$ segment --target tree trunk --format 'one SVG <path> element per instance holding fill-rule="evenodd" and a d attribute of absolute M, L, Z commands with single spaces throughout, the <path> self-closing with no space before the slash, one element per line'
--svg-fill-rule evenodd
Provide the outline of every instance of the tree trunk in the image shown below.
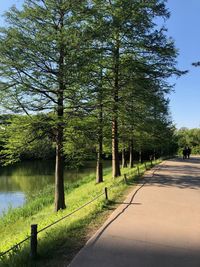
<path fill-rule="evenodd" d="M 61 209 L 65 209 L 66 207 L 65 203 L 64 186 L 64 173 L 63 154 L 63 129 L 59 127 L 57 131 L 56 150 L 56 158 L 55 177 L 55 211 L 57 211 Z"/>
<path fill-rule="evenodd" d="M 99 150 L 97 154 L 97 159 L 96 174 L 96 183 L 100 183 L 103 182 L 103 167 L 102 158 L 102 154 Z M 99 145 L 100 147 L 100 144 Z"/>
<path fill-rule="evenodd" d="M 96 183 L 100 183 L 103 182 L 103 164 L 102 160 L 103 148 L 103 128 L 102 130 L 103 124 L 103 111 L 102 102 L 100 105 L 99 115 L 99 119 L 98 140 L 97 158 L 96 175 Z"/>
<path fill-rule="evenodd" d="M 57 91 L 57 120 L 56 145 L 56 156 L 55 177 L 55 211 L 66 208 L 65 202 L 64 185 L 64 165 L 63 144 L 63 130 L 64 102 L 64 98 L 65 84 L 64 80 L 65 75 L 64 70 L 64 62 L 65 46 L 64 41 L 60 43 L 59 68 L 58 81 L 59 87 Z M 60 24 L 59 30 L 62 35 L 62 30 L 64 26 L 64 13 L 62 12 L 61 11 Z"/>
<path fill-rule="evenodd" d="M 153 159 L 155 162 L 156 158 L 156 150 L 154 148 L 153 155 Z"/>
<path fill-rule="evenodd" d="M 119 100 L 118 96 L 119 90 L 119 56 L 120 58 L 119 49 L 119 35 L 118 35 L 116 43 L 116 47 L 114 51 L 114 78 L 113 97 L 113 110 L 112 129 L 112 172 L 113 178 L 117 177 L 121 175 L 120 168 L 119 154 L 118 145 L 118 104 Z"/>
<path fill-rule="evenodd" d="M 117 120 L 113 120 L 112 125 L 112 174 L 113 178 L 117 177 L 121 175 L 120 168 L 119 154 L 118 147 L 118 137 L 117 132 L 118 134 L 118 129 Z"/>
<path fill-rule="evenodd" d="M 65 202 L 64 185 L 64 165 L 63 146 L 63 112 L 64 114 L 63 105 L 63 94 L 61 90 L 60 92 L 58 102 L 57 118 L 58 118 L 57 126 L 56 141 L 56 157 L 55 176 L 55 211 L 66 208 Z"/>
<path fill-rule="evenodd" d="M 125 156 L 126 152 L 125 148 L 123 148 L 122 151 L 122 168 L 126 168 L 127 167 L 126 154 Z"/>
<path fill-rule="evenodd" d="M 142 151 L 140 149 L 139 154 L 139 162 L 142 163 Z"/>
<path fill-rule="evenodd" d="M 133 168 L 133 164 L 134 166 L 133 161 L 133 141 L 132 139 L 130 145 L 130 149 L 129 154 L 130 152 L 129 159 L 129 167 L 132 168 Z"/>

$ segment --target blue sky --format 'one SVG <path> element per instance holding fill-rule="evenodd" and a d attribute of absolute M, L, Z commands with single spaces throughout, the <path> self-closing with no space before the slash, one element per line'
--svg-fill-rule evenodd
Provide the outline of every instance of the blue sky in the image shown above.
<path fill-rule="evenodd" d="M 1 16 L 3 12 L 8 10 L 12 5 L 21 6 L 19 5 L 25 1 L 21 0 L 0 0 L 0 14 Z M 2 25 L 2 23 L 3 19 L 1 17 L 0 19 L 0 25 Z"/>
<path fill-rule="evenodd" d="M 179 128 L 184 126 L 189 128 L 200 127 L 200 68 L 191 67 L 191 63 L 200 60 L 200 0 L 168 0 L 167 6 L 172 15 L 167 22 L 168 33 L 175 41 L 176 46 L 179 50 L 178 67 L 183 70 L 189 70 L 188 74 L 174 81 L 176 83 L 175 88 L 175 92 L 170 94 L 170 107 L 173 120 L 177 127 Z M 0 0 L 0 15 L 11 6 L 15 3 L 18 7 L 24 0 Z M 0 24 L 1 26 L 4 20 L 0 17 Z"/>
<path fill-rule="evenodd" d="M 173 119 L 176 124 L 178 128 L 183 126 L 191 128 L 200 127 L 200 68 L 191 67 L 191 63 L 200 60 L 200 15 L 199 17 L 200 9 L 200 0 L 192 0 L 188 1 L 180 0 L 169 0 L 167 5 L 171 13 L 171 16 L 167 23 L 168 32 L 173 38 L 179 51 L 178 64 L 179 68 L 189 70 L 189 73 L 176 81 L 175 92 L 170 95 L 171 102 L 170 106 Z"/>

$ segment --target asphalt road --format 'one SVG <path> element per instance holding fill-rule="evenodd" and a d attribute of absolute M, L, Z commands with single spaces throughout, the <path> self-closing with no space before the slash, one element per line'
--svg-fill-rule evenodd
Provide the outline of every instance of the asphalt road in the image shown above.
<path fill-rule="evenodd" d="M 193 156 L 190 160 L 175 159 L 166 161 L 147 173 L 141 182 L 126 199 L 115 211 L 105 223 L 76 256 L 69 266 L 72 267 L 200 267 L 200 158 Z"/>

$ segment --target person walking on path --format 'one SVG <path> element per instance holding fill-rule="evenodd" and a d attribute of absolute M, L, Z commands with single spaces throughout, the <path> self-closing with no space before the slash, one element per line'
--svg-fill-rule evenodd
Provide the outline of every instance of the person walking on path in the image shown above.
<path fill-rule="evenodd" d="M 188 154 L 187 149 L 187 147 L 184 147 L 182 154 L 183 154 L 183 159 L 186 159 L 187 157 L 187 152 Z"/>
<path fill-rule="evenodd" d="M 190 158 L 191 150 L 191 149 L 188 145 L 187 149 L 187 153 L 186 153 L 188 160 Z"/>

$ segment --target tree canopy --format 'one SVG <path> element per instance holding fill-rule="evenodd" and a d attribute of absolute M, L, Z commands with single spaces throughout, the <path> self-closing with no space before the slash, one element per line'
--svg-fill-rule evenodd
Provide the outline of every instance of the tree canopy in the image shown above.
<path fill-rule="evenodd" d="M 25 0 L 21 11 L 13 6 L 6 14 L 7 26 L 0 29 L 0 94 L 2 105 L 11 112 L 18 114 L 9 123 L 6 129 L 2 131 L 5 138 L 2 154 L 5 161 L 10 162 L 20 157 L 23 153 L 38 151 L 38 146 L 43 146 L 51 150 L 55 148 L 55 211 L 65 208 L 63 171 L 64 163 L 71 160 L 78 161 L 86 155 L 97 153 L 97 182 L 103 182 L 103 157 L 105 152 L 112 153 L 112 163 L 113 177 L 120 176 L 120 155 L 123 161 L 128 150 L 130 154 L 130 167 L 133 163 L 133 149 L 139 153 L 147 151 L 150 156 L 170 152 L 171 147 L 169 143 L 173 138 L 173 128 L 169 114 L 167 95 L 172 88 L 166 80 L 172 75 L 181 75 L 180 71 L 176 69 L 176 60 L 177 52 L 172 39 L 167 37 L 164 22 L 169 16 L 165 0 L 138 1 L 132 0 L 88 0 L 80 1 L 58 0 Z"/>

